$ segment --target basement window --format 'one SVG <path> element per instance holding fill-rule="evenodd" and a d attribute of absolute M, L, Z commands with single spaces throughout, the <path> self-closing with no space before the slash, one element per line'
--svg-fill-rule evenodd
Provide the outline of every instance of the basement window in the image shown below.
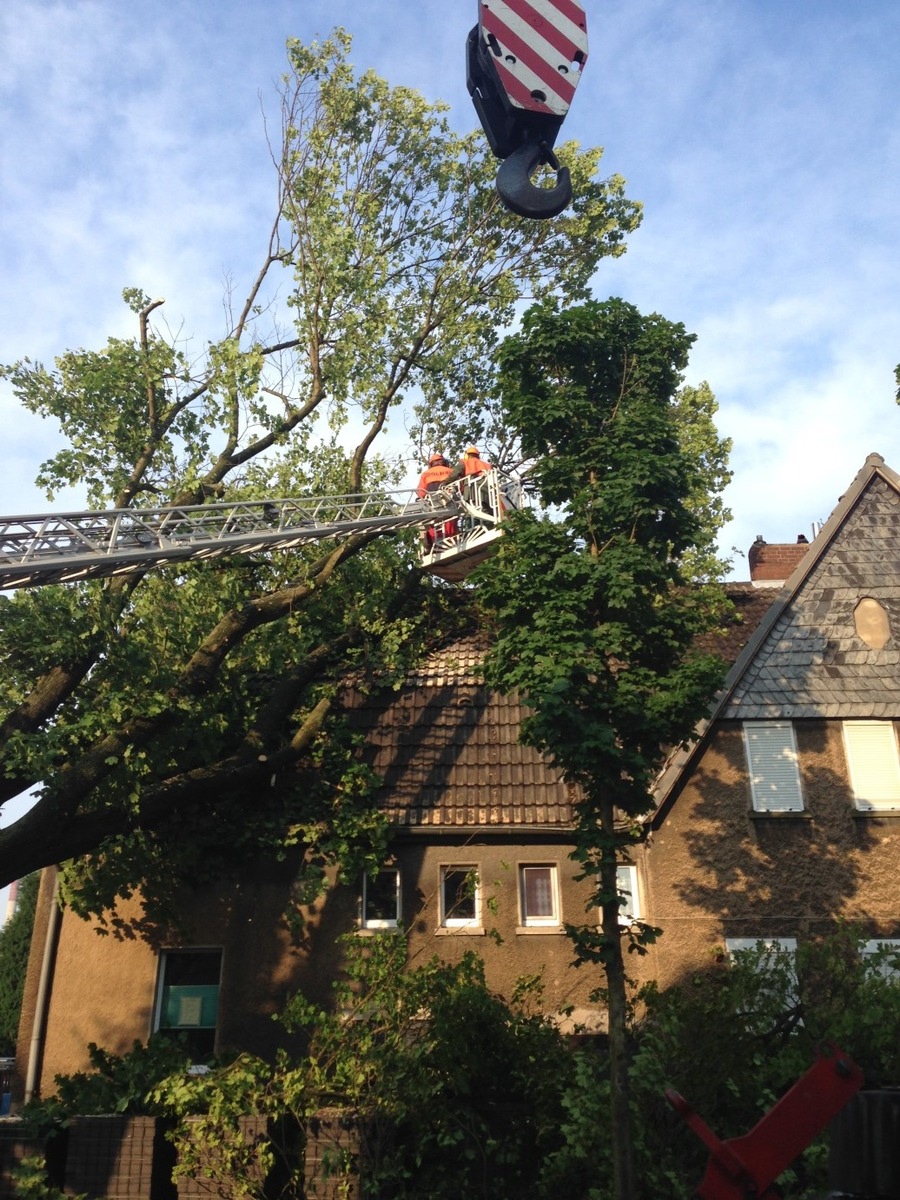
<path fill-rule="evenodd" d="M 160 957 L 159 982 L 154 1027 L 156 1033 L 184 1045 L 195 1063 L 205 1062 L 214 1055 L 223 952 L 217 949 L 165 950 Z"/>

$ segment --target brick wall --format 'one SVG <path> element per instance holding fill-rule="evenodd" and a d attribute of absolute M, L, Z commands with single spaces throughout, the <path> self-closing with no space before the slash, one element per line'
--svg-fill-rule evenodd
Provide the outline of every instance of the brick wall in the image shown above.
<path fill-rule="evenodd" d="M 305 1193 L 309 1200 L 361 1200 L 364 1195 L 359 1176 L 359 1159 L 360 1139 L 358 1122 L 353 1116 L 340 1109 L 323 1109 L 307 1124 L 305 1158 Z"/>
<path fill-rule="evenodd" d="M 67 1194 L 103 1198 L 107 1200 L 171 1200 L 175 1195 L 170 1173 L 174 1162 L 174 1148 L 165 1140 L 163 1123 L 149 1117 L 90 1116 L 73 1118 L 69 1127 L 65 1177 Z"/>
<path fill-rule="evenodd" d="M 748 559 L 751 582 L 783 582 L 790 576 L 809 550 L 809 543 L 803 542 L 780 544 L 768 544 L 758 537 L 749 550 Z"/>
<path fill-rule="evenodd" d="M 12 1178 L 12 1172 L 25 1158 L 45 1158 L 44 1148 L 39 1142 L 25 1137 L 21 1121 L 14 1118 L 0 1119 L 0 1200 L 12 1200 L 19 1195 Z M 48 1154 L 48 1166 L 52 1165 L 53 1154 Z"/>

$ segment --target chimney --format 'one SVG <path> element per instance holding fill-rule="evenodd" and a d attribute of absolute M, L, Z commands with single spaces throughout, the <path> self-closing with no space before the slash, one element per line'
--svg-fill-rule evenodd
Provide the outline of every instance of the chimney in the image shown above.
<path fill-rule="evenodd" d="M 757 587 L 773 587 L 783 585 L 806 554 L 810 546 L 805 536 L 800 534 L 796 543 L 767 544 L 759 534 L 748 552 L 748 559 L 751 580 Z"/>

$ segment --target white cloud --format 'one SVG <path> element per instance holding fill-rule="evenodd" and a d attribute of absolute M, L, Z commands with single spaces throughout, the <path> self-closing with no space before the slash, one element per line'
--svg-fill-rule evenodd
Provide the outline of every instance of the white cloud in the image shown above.
<path fill-rule="evenodd" d="M 679 321 L 698 335 L 689 378 L 707 378 L 720 400 L 723 432 L 735 438 L 732 539 L 745 548 L 758 532 L 769 540 L 790 539 L 828 512 L 871 450 L 900 467 L 892 368 L 900 358 L 900 300 L 894 278 L 900 247 L 895 205 L 900 179 L 900 127 L 895 77 L 900 10 L 891 0 L 817 0 L 816 5 L 734 4 L 733 0 L 585 0 L 592 50 L 563 135 L 605 145 L 604 170 L 625 175 L 630 194 L 646 203 L 646 219 L 623 259 L 604 264 L 596 280 L 597 296 L 616 294 Z M 257 92 L 273 112 L 272 85 L 284 68 L 285 38 L 323 36 L 340 23 L 355 35 L 354 62 L 451 103 L 451 121 L 463 130 L 476 124 L 465 88 L 463 45 L 476 13 L 468 1 L 428 0 L 404 9 L 392 0 L 220 0 L 216 5 L 107 0 L 9 0 L 0 13 L 5 62 L 0 89 L 5 135 L 0 223 L 7 282 L 0 296 L 0 361 L 27 355 L 48 360 L 65 349 L 132 333 L 132 318 L 118 297 L 126 284 L 166 297 L 168 321 L 203 340 L 221 332 L 224 280 L 243 290 L 267 233 L 273 185 Z M 26 483 L 54 443 L 45 425 L 16 410 L 7 389 L 0 397 L 6 435 L 0 505 L 12 512 L 40 501 Z"/>

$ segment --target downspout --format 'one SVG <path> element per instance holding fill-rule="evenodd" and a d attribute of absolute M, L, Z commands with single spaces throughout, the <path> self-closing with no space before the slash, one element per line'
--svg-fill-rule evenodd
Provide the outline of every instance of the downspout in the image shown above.
<path fill-rule="evenodd" d="M 52 971 L 62 912 L 58 899 L 59 878 L 57 867 L 48 868 L 54 872 L 53 886 L 43 954 L 36 998 L 31 1038 L 25 1082 L 24 1100 L 27 1104 L 33 1098 L 37 1083 L 43 1045 L 51 985 Z"/>

